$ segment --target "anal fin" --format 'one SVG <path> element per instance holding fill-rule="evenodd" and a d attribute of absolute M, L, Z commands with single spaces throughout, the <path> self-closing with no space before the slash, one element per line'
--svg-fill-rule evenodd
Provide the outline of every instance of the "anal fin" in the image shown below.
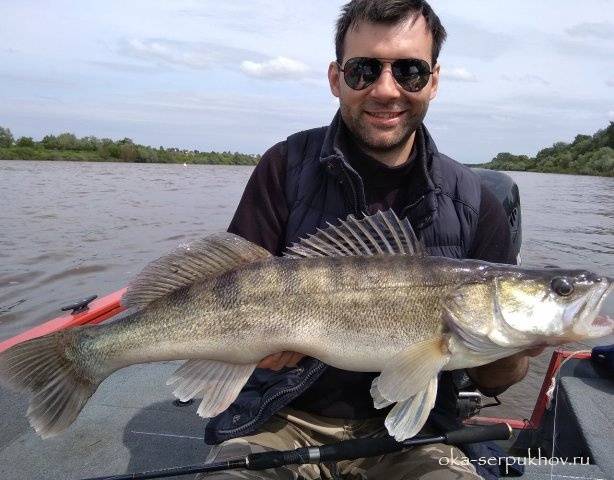
<path fill-rule="evenodd" d="M 202 392 L 203 399 L 198 409 L 199 416 L 207 418 L 213 417 L 226 410 L 236 398 L 256 367 L 256 364 L 246 364 L 240 365 L 210 360 L 195 359 L 188 361 L 181 366 L 167 382 L 167 385 L 176 385 L 173 392 L 182 402 L 193 398 Z"/>

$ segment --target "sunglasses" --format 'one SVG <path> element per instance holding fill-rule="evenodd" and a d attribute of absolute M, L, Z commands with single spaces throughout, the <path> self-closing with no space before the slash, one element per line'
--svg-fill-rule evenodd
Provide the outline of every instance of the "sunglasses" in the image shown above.
<path fill-rule="evenodd" d="M 385 64 L 391 64 L 391 68 L 392 74 L 397 83 L 405 90 L 409 92 L 417 92 L 423 89 L 426 85 L 432 72 L 429 64 L 424 60 L 411 58 L 405 59 L 390 60 L 365 57 L 357 57 L 348 59 L 343 67 L 337 62 L 339 68 L 344 74 L 344 80 L 349 87 L 355 90 L 363 90 L 375 83 L 381 75 Z"/>

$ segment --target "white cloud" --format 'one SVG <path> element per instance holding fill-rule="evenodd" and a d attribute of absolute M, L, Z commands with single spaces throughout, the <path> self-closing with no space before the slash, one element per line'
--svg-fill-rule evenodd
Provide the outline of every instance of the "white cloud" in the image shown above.
<path fill-rule="evenodd" d="M 279 57 L 263 62 L 243 61 L 241 64 L 241 70 L 246 74 L 253 77 L 271 79 L 295 79 L 302 78 L 310 74 L 310 68 L 302 62 L 285 57 L 279 56 Z"/>
<path fill-rule="evenodd" d="M 614 78 L 612 78 L 605 81 L 606 85 L 610 87 L 614 87 Z"/>
<path fill-rule="evenodd" d="M 147 60 L 168 65 L 176 65 L 199 69 L 207 68 L 213 65 L 233 65 L 245 58 L 265 57 L 255 52 L 245 49 L 231 47 L 213 43 L 176 41 L 167 39 L 131 39 L 120 43 L 120 52 L 126 55 L 143 60 Z"/>
<path fill-rule="evenodd" d="M 148 40 L 132 39 L 127 41 L 126 51 L 133 56 L 137 58 L 155 60 L 170 64 L 182 65 L 194 68 L 205 68 L 211 63 L 212 57 L 211 53 L 206 51 L 195 51 L 177 43 L 161 40 Z"/>
<path fill-rule="evenodd" d="M 614 120 L 614 110 L 610 110 L 608 113 L 608 118 Z"/>
<path fill-rule="evenodd" d="M 523 85 L 530 84 L 535 85 L 550 86 L 551 82 L 538 75 L 531 74 L 515 76 L 504 74 L 500 76 L 503 80 L 514 83 L 519 85 Z"/>
<path fill-rule="evenodd" d="M 448 79 L 453 81 L 466 82 L 477 82 L 478 80 L 476 75 L 470 72 L 464 67 L 458 67 L 456 68 L 450 68 L 452 69 L 442 68 L 441 70 L 441 74 L 443 78 Z"/>
<path fill-rule="evenodd" d="M 578 24 L 566 29 L 566 31 L 570 36 L 579 37 L 592 37 L 600 39 L 614 39 L 614 25 L 607 22 L 587 22 Z"/>

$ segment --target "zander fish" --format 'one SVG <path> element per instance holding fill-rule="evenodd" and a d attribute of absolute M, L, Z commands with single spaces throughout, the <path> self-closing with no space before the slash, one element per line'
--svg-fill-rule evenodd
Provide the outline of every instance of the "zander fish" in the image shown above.
<path fill-rule="evenodd" d="M 533 269 L 475 261 L 428 256 L 409 224 L 389 211 L 358 219 L 352 216 L 296 243 L 284 257 L 274 257 L 261 247 L 229 233 L 215 234 L 152 262 L 131 284 L 121 303 L 134 311 L 112 323 L 64 330 L 19 344 L 0 354 L 0 378 L 15 388 L 33 393 L 27 414 L 34 429 L 45 438 L 68 428 L 103 379 L 119 369 L 135 363 L 187 359 L 169 381 L 182 401 L 203 394 L 198 414 L 210 418 L 229 408 L 263 356 L 282 351 L 297 351 L 344 370 L 381 372 L 370 389 L 377 408 L 395 404 L 384 421 L 390 434 L 400 441 L 416 434 L 425 422 L 435 401 L 439 371 L 479 366 L 537 345 L 553 345 L 610 335 L 614 330 L 613 319 L 597 316 L 601 304 L 612 288 L 612 280 L 583 270 Z"/>

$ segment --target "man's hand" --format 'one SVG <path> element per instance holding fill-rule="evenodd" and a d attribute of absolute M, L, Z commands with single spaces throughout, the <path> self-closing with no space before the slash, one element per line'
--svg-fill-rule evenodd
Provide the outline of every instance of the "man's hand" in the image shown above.
<path fill-rule="evenodd" d="M 282 352 L 270 355 L 264 358 L 258 363 L 257 368 L 272 369 L 270 370 L 278 371 L 285 367 L 296 367 L 298 362 L 306 356 L 300 353 L 284 351 Z"/>
<path fill-rule="evenodd" d="M 545 347 L 534 347 L 513 355 L 482 366 L 467 369 L 467 373 L 471 379 L 482 393 L 489 395 L 498 395 L 514 384 L 522 380 L 527 374 L 529 363 L 529 357 L 534 357 L 539 355 L 544 351 Z"/>

